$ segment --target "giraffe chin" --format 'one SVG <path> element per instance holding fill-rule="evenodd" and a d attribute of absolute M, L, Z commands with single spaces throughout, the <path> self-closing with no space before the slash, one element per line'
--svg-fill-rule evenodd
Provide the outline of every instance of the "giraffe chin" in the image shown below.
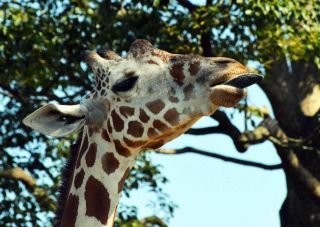
<path fill-rule="evenodd" d="M 211 88 L 210 98 L 213 104 L 217 106 L 230 107 L 232 107 L 236 105 L 241 99 L 245 97 L 247 93 L 246 89 L 240 88 L 235 87 L 227 85 L 218 85 Z"/>

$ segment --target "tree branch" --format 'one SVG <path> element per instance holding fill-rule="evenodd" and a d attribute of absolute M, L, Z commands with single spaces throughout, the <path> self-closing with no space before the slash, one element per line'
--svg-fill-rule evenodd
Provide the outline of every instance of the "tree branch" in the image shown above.
<path fill-rule="evenodd" d="M 215 126 L 215 127 L 196 128 L 191 128 L 184 134 L 195 135 L 203 135 L 215 133 L 221 133 L 221 128 L 219 126 Z"/>
<path fill-rule="evenodd" d="M 191 12 L 192 12 L 198 8 L 198 6 L 194 5 L 194 4 L 187 0 L 177 0 L 179 4 L 186 8 Z"/>
<path fill-rule="evenodd" d="M 244 152 L 247 150 L 247 146 L 245 146 L 241 141 L 240 143 L 238 139 L 242 133 L 241 132 L 237 127 L 233 125 L 227 115 L 222 111 L 218 110 L 210 117 L 219 122 L 219 128 L 222 130 L 219 132 L 228 135 L 232 139 L 234 144 L 236 148 L 239 152 Z"/>
<path fill-rule="evenodd" d="M 32 188 L 36 186 L 36 181 L 21 168 L 17 167 L 13 168 L 0 171 L 0 178 L 12 179 L 20 181 L 26 185 L 27 187 Z"/>
<path fill-rule="evenodd" d="M 283 167 L 289 175 L 293 180 L 298 182 L 301 186 L 305 188 L 309 194 L 313 197 L 317 204 L 320 204 L 320 181 L 307 170 L 301 163 L 296 153 L 291 149 L 300 150 L 310 150 L 319 151 L 315 149 L 317 148 L 308 147 L 301 142 L 305 141 L 297 139 L 293 139 L 287 136 L 280 127 L 275 119 L 271 119 L 271 117 L 267 117 L 254 131 L 245 133 L 240 137 L 240 140 L 248 142 L 251 140 L 258 141 L 263 141 L 267 139 L 274 143 L 274 144 L 277 149 L 278 153 L 281 158 Z"/>
<path fill-rule="evenodd" d="M 23 183 L 26 187 L 27 190 L 34 196 L 42 210 L 51 210 L 51 211 L 55 210 L 56 206 L 55 202 L 53 200 L 47 193 L 44 189 L 36 185 L 36 180 L 21 168 L 19 167 L 14 167 L 14 168 L 3 170 L 0 171 L 0 178 L 9 179 L 19 181 Z"/>
<path fill-rule="evenodd" d="M 194 153 L 214 158 L 229 162 L 246 166 L 254 167 L 266 170 L 275 170 L 280 169 L 282 168 L 282 164 L 269 165 L 256 162 L 243 160 L 222 155 L 205 151 L 201 150 L 191 147 L 184 147 L 186 148 L 176 149 L 177 150 L 171 149 L 155 149 L 154 151 L 161 154 L 179 154 L 190 153 Z"/>
<path fill-rule="evenodd" d="M 290 150 L 291 151 L 282 152 L 281 155 L 283 161 L 283 165 L 284 165 L 287 172 L 291 174 L 291 178 L 295 181 L 296 181 L 306 189 L 313 198 L 315 202 L 319 205 L 320 205 L 320 181 L 310 173 L 307 169 L 303 167 L 299 160 L 298 156 L 292 151 Z"/>
<path fill-rule="evenodd" d="M 201 34 L 200 42 L 202 50 L 202 55 L 205 57 L 213 57 L 214 55 L 212 45 L 212 39 L 211 30 L 206 32 L 205 32 Z"/>

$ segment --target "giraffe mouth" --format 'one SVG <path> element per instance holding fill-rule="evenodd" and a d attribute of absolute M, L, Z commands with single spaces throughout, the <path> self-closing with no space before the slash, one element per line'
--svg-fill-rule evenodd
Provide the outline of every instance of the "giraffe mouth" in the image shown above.
<path fill-rule="evenodd" d="M 243 89 L 261 81 L 263 78 L 263 76 L 259 74 L 251 73 L 244 73 L 237 75 L 237 76 L 225 81 L 221 81 L 210 85 L 211 87 L 215 87 L 220 85 L 224 85 L 231 86 L 235 88 Z"/>
<path fill-rule="evenodd" d="M 233 78 L 218 84 L 214 84 L 211 88 L 210 98 L 214 105 L 228 107 L 232 107 L 236 105 L 240 100 L 246 96 L 246 88 L 256 83 L 257 83 L 263 79 L 263 76 L 258 74 L 250 73 L 243 73 Z"/>
<path fill-rule="evenodd" d="M 227 81 L 222 84 L 224 85 L 231 86 L 233 87 L 242 89 L 250 86 L 261 81 L 263 78 L 263 76 L 259 74 L 251 73 L 245 73 L 238 75 L 238 76 Z"/>

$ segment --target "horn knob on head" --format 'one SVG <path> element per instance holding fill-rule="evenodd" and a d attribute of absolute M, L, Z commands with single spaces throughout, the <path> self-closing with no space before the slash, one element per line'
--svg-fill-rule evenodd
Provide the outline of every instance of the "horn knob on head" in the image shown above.
<path fill-rule="evenodd" d="M 116 53 L 105 47 L 102 48 L 100 48 L 97 52 L 97 54 L 101 56 L 101 57 L 106 59 L 109 60 L 118 60 L 122 58 Z"/>
<path fill-rule="evenodd" d="M 100 61 L 101 63 L 106 60 L 100 56 L 97 52 L 88 50 L 86 50 L 81 52 L 81 56 L 82 60 L 86 63 L 92 68 L 94 65 L 95 64 L 99 64 Z"/>
<path fill-rule="evenodd" d="M 129 51 L 129 53 L 133 54 L 134 56 L 139 55 L 145 54 L 145 53 L 150 51 L 154 49 L 153 45 L 149 42 L 149 41 L 141 39 L 136 39 L 131 45 Z"/>

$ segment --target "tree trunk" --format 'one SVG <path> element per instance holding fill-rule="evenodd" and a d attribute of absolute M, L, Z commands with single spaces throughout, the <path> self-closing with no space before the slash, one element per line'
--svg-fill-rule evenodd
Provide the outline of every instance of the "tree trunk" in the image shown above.
<path fill-rule="evenodd" d="M 312 64 L 304 62 L 295 62 L 289 67 L 286 62 L 275 62 L 270 69 L 267 69 L 267 74 L 272 76 L 264 80 L 261 86 L 271 101 L 275 115 L 280 127 L 289 139 L 288 145 L 282 146 L 282 144 L 275 145 L 279 155 L 282 160 L 287 182 L 287 196 L 280 211 L 281 227 L 316 227 L 320 226 L 320 127 L 320 115 L 319 111 L 320 103 L 320 73 L 316 66 Z"/>

